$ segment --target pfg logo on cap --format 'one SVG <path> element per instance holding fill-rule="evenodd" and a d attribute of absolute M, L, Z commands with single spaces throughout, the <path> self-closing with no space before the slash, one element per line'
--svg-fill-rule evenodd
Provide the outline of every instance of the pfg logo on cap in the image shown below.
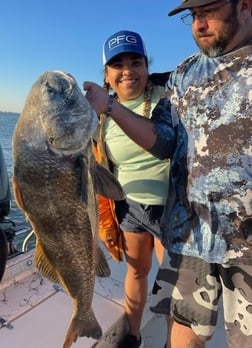
<path fill-rule="evenodd" d="M 103 48 L 103 64 L 106 65 L 111 59 L 120 54 L 125 53 L 134 53 L 138 54 L 147 58 L 147 55 L 144 43 L 141 37 L 138 33 L 129 31 L 119 31 L 110 36 L 105 42 Z"/>
<path fill-rule="evenodd" d="M 111 50 L 116 47 L 122 45 L 137 45 L 137 38 L 133 35 L 119 35 L 109 40 L 108 45 L 109 49 L 111 49 Z"/>

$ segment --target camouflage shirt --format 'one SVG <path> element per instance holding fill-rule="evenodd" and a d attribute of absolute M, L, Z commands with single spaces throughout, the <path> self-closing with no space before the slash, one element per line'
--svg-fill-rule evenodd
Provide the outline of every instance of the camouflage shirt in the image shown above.
<path fill-rule="evenodd" d="M 211 263 L 252 263 L 252 47 L 251 43 L 240 49 L 216 58 L 210 58 L 200 53 L 193 55 L 184 62 L 171 74 L 168 82 L 169 98 L 161 100 L 156 108 L 153 116 L 160 114 L 170 120 L 170 128 L 166 135 L 170 133 L 170 140 L 174 139 L 175 145 L 171 141 L 172 155 L 170 182 L 170 192 L 161 226 L 162 230 L 161 237 L 164 244 L 170 251 L 202 258 Z M 165 142 L 165 137 L 160 137 L 159 142 Z M 158 129 L 158 133 L 162 134 L 162 130 Z"/>

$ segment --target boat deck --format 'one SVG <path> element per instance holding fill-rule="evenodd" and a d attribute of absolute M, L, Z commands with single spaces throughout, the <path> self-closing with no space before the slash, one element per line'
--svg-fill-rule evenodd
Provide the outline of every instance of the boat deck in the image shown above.
<path fill-rule="evenodd" d="M 72 313 L 72 306 L 71 299 L 57 286 L 39 274 L 34 265 L 33 250 L 9 260 L 4 276 L 0 285 L 0 336 L 1 348 L 62 348 L 64 339 Z M 93 302 L 93 309 L 104 333 L 108 333 L 121 325 L 124 311 L 124 290 L 123 285 L 126 268 L 124 263 L 115 263 L 108 255 L 108 261 L 111 268 L 111 276 L 107 278 L 97 278 Z M 142 323 L 142 335 L 144 342 L 144 348 L 164 348 L 166 334 L 166 325 L 165 318 L 160 315 L 155 315 L 149 311 L 149 300 L 148 298 Z M 226 347 L 222 315 L 219 320 L 217 329 L 211 341 L 207 344 L 207 348 Z M 73 348 L 89 348 L 93 346 L 105 348 L 115 348 L 113 344 L 102 342 L 96 345 L 95 340 L 81 336 L 73 345 Z M 149 288 L 151 289 L 158 265 L 154 257 L 152 271 L 149 277 Z"/>

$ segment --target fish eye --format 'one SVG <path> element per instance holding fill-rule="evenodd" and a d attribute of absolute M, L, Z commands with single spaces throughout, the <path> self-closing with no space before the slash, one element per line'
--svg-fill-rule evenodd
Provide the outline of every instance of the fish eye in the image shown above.
<path fill-rule="evenodd" d="M 54 90 L 52 88 L 48 88 L 47 90 L 49 94 L 50 92 L 50 94 L 54 93 Z"/>

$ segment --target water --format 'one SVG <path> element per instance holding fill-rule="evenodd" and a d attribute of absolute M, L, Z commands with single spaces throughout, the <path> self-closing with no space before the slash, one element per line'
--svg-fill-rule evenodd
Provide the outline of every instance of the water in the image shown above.
<path fill-rule="evenodd" d="M 30 228 L 29 224 L 26 220 L 24 215 L 20 209 L 17 206 L 14 198 L 12 186 L 11 182 L 12 182 L 13 171 L 12 152 L 12 138 L 15 126 L 18 120 L 19 114 L 10 113 L 6 113 L 0 112 L 0 143 L 2 148 L 9 177 L 11 192 L 11 209 L 8 218 L 13 221 L 17 229 L 24 227 L 25 229 Z M 19 251 L 20 247 L 20 244 L 26 236 L 27 232 L 23 234 L 18 235 L 15 239 L 15 246 Z M 8 226 L 8 224 L 5 225 Z"/>

